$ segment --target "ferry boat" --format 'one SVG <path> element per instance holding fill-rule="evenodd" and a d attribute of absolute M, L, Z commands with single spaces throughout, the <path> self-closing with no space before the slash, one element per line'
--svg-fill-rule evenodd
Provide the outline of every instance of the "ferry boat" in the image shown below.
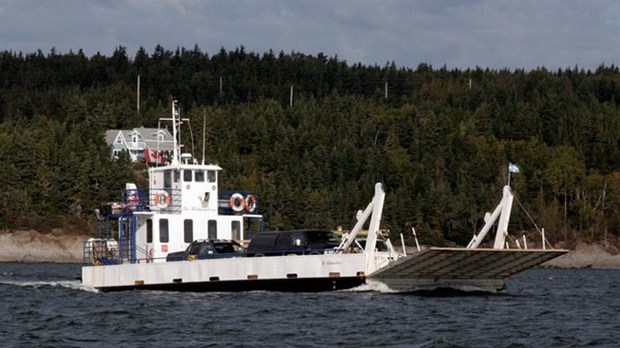
<path fill-rule="evenodd" d="M 191 249 L 190 245 L 215 245 L 225 240 L 238 245 L 264 232 L 264 218 L 260 211 L 256 193 L 245 191 L 220 192 L 218 182 L 222 168 L 215 164 L 198 163 L 190 154 L 181 153 L 180 136 L 181 125 L 188 120 L 182 119 L 176 101 L 172 103 L 172 117 L 161 120 L 171 122 L 174 145 L 169 162 L 148 169 L 148 191 L 127 183 L 120 202 L 106 205 L 97 213 L 100 223 L 99 237 L 84 242 L 83 286 L 103 291 L 140 290 L 204 291 L 240 291 L 259 290 L 300 292 L 342 290 L 366 285 L 371 289 L 379 288 L 402 292 L 443 288 L 466 290 L 501 291 L 507 277 L 564 254 L 566 250 L 545 249 L 507 248 L 506 237 L 513 196 L 509 186 L 504 187 L 502 200 L 494 212 L 485 218 L 486 224 L 466 248 L 429 248 L 408 254 L 396 251 L 389 239 L 381 240 L 380 223 L 385 195 L 382 185 L 377 182 L 373 199 L 364 210 L 358 211 L 356 224 L 350 232 L 343 234 L 337 246 L 310 252 L 283 253 L 266 256 L 235 251 L 234 255 L 193 257 L 181 251 Z M 480 244 L 499 216 L 494 248 L 480 248 Z M 366 227 L 368 233 L 360 244 L 359 232 Z M 301 243 L 290 238 L 288 243 Z M 387 246 L 378 249 L 378 243 Z"/>

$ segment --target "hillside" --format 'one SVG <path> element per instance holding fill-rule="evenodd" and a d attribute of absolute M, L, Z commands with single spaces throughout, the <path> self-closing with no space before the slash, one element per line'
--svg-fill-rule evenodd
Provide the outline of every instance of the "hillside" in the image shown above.
<path fill-rule="evenodd" d="M 135 172 L 126 157 L 112 162 L 103 137 L 105 130 L 157 126 L 157 118 L 168 115 L 171 99 L 179 99 L 183 116 L 191 118 L 191 132 L 183 132 L 184 142 L 200 150 L 206 138 L 206 160 L 223 166 L 222 188 L 242 187 L 259 192 L 259 207 L 266 217 L 267 229 L 346 226 L 371 195 L 375 181 L 384 183 L 387 193 L 383 224 L 395 236 L 416 226 L 426 244 L 465 243 L 482 224 L 484 213 L 496 205 L 507 180 L 507 163 L 517 163 L 521 172 L 512 176 L 511 184 L 522 209 L 515 209 L 510 230 L 532 232 L 535 228 L 525 211 L 545 230 L 552 243 L 602 240 L 620 234 L 620 75 L 619 68 L 602 66 L 594 72 L 574 68 L 552 72 L 542 68 L 533 71 L 449 70 L 421 64 L 414 69 L 408 67 L 351 65 L 324 55 L 253 53 L 240 49 L 209 54 L 198 49 L 169 51 L 158 45 L 151 55 L 141 48 L 131 59 L 121 46 L 109 58 L 98 54 L 88 58 L 82 53 L 57 54 L 0 52 L 0 190 L 0 229 L 34 229 L 47 233 L 56 228 L 70 229 L 84 235 L 95 235 L 94 210 L 100 203 L 117 200 L 125 182 L 136 181 Z M 139 111 L 136 104 L 137 76 L 141 82 Z M 202 120 L 206 114 L 207 120 L 204 138 Z"/>

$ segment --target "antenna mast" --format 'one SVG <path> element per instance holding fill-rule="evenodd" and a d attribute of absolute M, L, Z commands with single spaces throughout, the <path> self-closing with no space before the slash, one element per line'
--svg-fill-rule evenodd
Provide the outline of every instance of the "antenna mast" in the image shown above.
<path fill-rule="evenodd" d="M 137 78 L 137 100 L 136 98 L 137 112 L 139 115 L 140 111 L 140 75 L 138 75 Z"/>
<path fill-rule="evenodd" d="M 202 163 L 204 166 L 205 162 L 205 152 L 206 134 L 206 107 L 204 107 L 203 110 L 203 134 L 202 153 Z"/>
<path fill-rule="evenodd" d="M 180 126 L 180 114 L 177 108 L 177 99 L 172 102 L 172 118 L 173 128 L 172 126 L 174 144 L 173 149 L 173 155 L 172 164 L 179 164 L 179 142 L 177 138 L 178 129 Z M 177 117 L 179 117 L 179 119 L 177 122 Z"/>

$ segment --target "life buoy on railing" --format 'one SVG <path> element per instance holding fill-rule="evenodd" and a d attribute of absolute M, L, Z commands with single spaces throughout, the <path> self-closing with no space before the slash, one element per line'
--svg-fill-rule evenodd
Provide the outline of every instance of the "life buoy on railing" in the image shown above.
<path fill-rule="evenodd" d="M 245 204 L 244 206 L 245 210 L 251 213 L 256 209 L 256 199 L 254 195 L 250 194 L 248 194 L 245 199 Z"/>
<path fill-rule="evenodd" d="M 230 197 L 229 202 L 229 206 L 233 211 L 237 212 L 241 212 L 244 208 L 245 204 L 243 195 L 239 193 L 235 193 Z"/>
<path fill-rule="evenodd" d="M 167 191 L 161 191 L 154 194 L 154 202 L 156 207 L 162 209 L 164 209 L 171 205 L 171 198 Z"/>

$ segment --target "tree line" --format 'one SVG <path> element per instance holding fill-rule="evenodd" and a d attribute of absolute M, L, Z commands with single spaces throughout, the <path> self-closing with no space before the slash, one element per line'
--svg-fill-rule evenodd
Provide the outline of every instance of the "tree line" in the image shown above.
<path fill-rule="evenodd" d="M 465 244 L 482 225 L 484 214 L 498 204 L 510 161 L 522 169 L 510 179 L 516 198 L 510 230 L 534 232 L 535 226 L 528 215 L 555 241 L 597 240 L 620 234 L 620 73 L 615 65 L 586 71 L 577 67 L 549 71 L 543 68 L 531 70 L 450 69 L 421 64 L 414 69 L 388 62 L 383 66 L 354 64 L 321 54 L 246 52 L 243 47 L 210 55 L 198 48 L 169 51 L 158 45 L 150 55 L 141 47 L 132 58 L 119 46 L 110 57 L 98 54 L 88 57 L 82 53 L 0 52 L 0 228 L 72 229 L 95 229 L 93 209 L 103 202 L 117 200 L 125 182 L 134 181 L 145 186 L 143 165 L 132 165 L 127 158 L 111 161 L 103 133 L 108 129 L 130 129 L 141 126 L 156 127 L 158 118 L 169 116 L 171 100 L 179 100 L 183 116 L 192 119 L 193 139 L 184 139 L 184 143 L 202 149 L 203 114 L 207 114 L 206 157 L 224 168 L 221 180 L 224 189 L 243 188 L 259 192 L 259 204 L 269 229 L 352 227 L 356 210 L 364 208 L 372 196 L 375 182 L 383 182 L 387 192 L 383 225 L 393 233 L 409 235 L 413 225 L 424 242 Z M 140 107 L 137 111 L 136 84 L 140 75 Z"/>

